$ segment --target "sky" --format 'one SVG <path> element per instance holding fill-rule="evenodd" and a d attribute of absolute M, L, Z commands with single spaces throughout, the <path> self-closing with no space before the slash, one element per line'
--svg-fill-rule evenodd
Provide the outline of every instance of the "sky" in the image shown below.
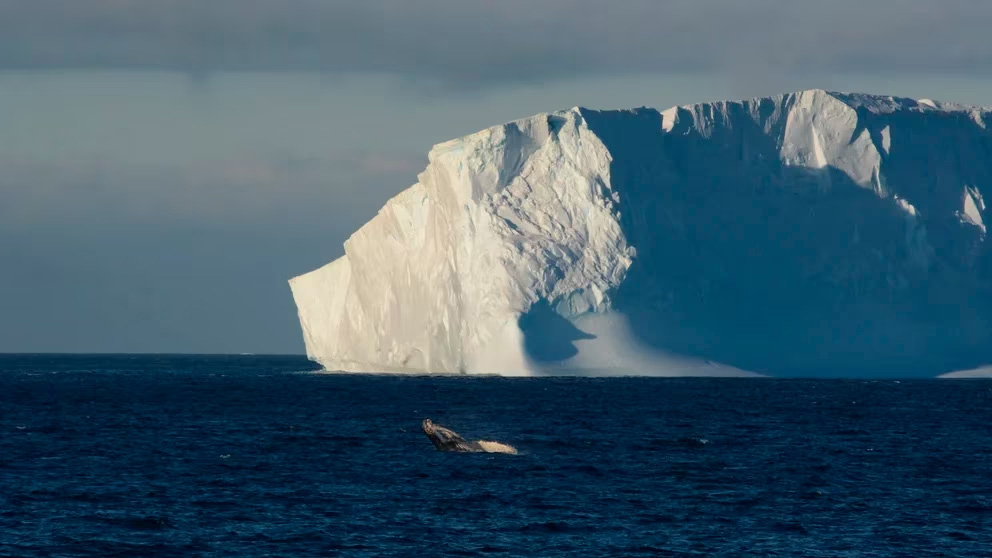
<path fill-rule="evenodd" d="M 0 352 L 87 352 L 304 353 L 288 280 L 343 255 L 342 242 L 389 198 L 415 182 L 431 145 L 530 114 L 581 105 L 593 108 L 659 107 L 713 100 L 746 98 L 811 88 L 880 93 L 992 106 L 992 43 L 986 39 L 992 4 L 986 0 L 771 1 L 705 0 L 501 0 L 281 0 L 0 0 Z"/>

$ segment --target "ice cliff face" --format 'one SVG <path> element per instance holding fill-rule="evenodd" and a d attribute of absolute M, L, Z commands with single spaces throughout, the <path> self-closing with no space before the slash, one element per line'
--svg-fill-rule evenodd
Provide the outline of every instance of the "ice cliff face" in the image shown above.
<path fill-rule="evenodd" d="M 988 216 L 982 194 L 992 188 L 992 113 L 984 109 L 897 98 L 830 93 L 816 90 L 741 102 L 705 103 L 666 110 L 594 111 L 578 108 L 524 119 L 435 146 L 419 182 L 389 201 L 377 215 L 345 242 L 345 257 L 291 281 L 309 356 L 331 370 L 525 374 L 592 373 L 736 375 L 751 372 L 797 375 L 933 375 L 992 363 L 992 263 L 985 222 Z"/>

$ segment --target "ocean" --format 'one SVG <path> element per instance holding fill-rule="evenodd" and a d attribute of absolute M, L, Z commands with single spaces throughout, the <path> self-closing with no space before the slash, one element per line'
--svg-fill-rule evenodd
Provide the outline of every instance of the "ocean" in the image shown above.
<path fill-rule="evenodd" d="M 992 380 L 826 380 L 655 378 L 525 378 L 324 374 L 301 357 L 231 356 L 80 356 L 0 355 L 0 557 L 512 556 L 907 556 L 992 556 Z M 421 421 L 428 417 L 466 437 L 512 444 L 519 454 L 438 452 L 420 429 Z"/>

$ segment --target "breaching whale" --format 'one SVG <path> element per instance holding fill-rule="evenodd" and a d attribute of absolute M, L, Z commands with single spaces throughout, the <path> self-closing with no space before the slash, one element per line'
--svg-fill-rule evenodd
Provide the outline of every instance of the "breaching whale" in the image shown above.
<path fill-rule="evenodd" d="M 444 451 L 469 452 L 480 452 L 484 451 L 477 442 L 469 442 L 453 431 L 442 426 L 436 425 L 428 418 L 423 420 L 422 427 L 424 432 L 432 442 L 436 449 Z"/>
<path fill-rule="evenodd" d="M 498 442 L 488 441 L 468 441 L 455 432 L 442 426 L 434 424 L 431 419 L 427 418 L 422 421 L 422 429 L 437 450 L 457 452 L 479 452 L 516 454 L 517 450 L 509 445 Z"/>

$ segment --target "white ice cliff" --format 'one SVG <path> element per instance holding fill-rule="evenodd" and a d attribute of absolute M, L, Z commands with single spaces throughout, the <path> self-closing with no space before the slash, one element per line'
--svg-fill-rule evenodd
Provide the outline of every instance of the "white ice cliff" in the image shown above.
<path fill-rule="evenodd" d="M 579 108 L 523 119 L 435 146 L 418 183 L 396 196 L 344 243 L 344 257 L 290 281 L 309 357 L 330 370 L 420 373 L 730 375 L 934 375 L 992 364 L 992 259 L 986 237 L 987 210 L 982 195 L 992 187 L 992 114 L 989 110 L 934 102 L 813 90 L 767 98 L 676 107 L 668 110 L 595 111 Z"/>

